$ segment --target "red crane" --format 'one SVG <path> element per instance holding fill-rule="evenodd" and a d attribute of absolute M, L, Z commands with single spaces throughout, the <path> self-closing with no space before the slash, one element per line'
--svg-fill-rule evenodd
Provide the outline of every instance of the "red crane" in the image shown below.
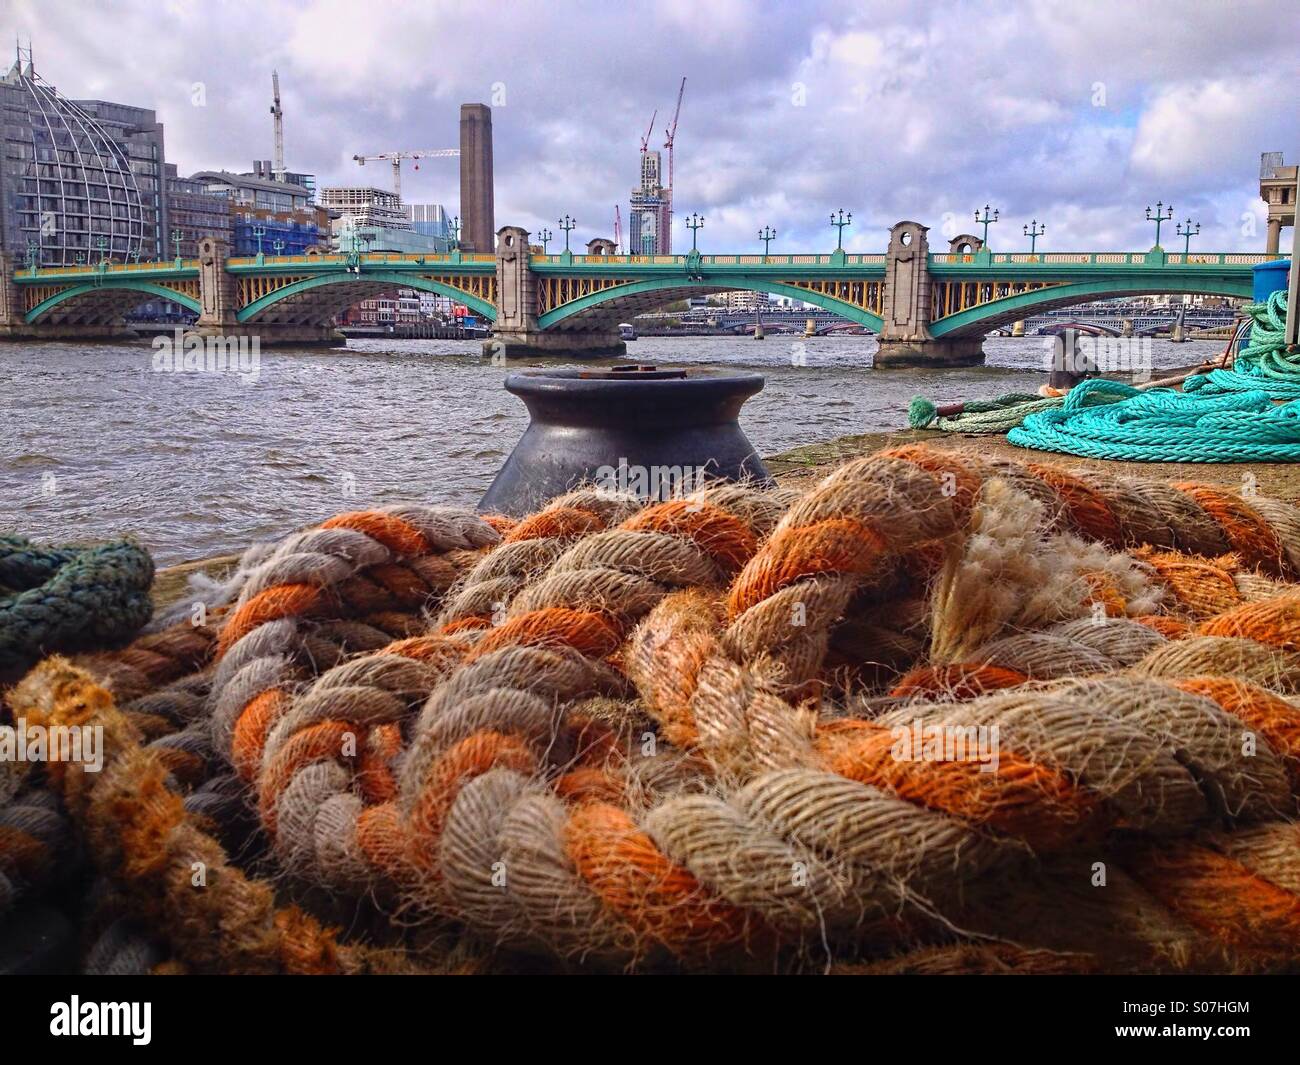
<path fill-rule="evenodd" d="M 649 139 L 653 132 L 653 128 L 654 122 L 657 117 L 657 109 L 652 113 L 652 118 L 645 134 L 642 138 L 640 150 L 643 155 L 647 152 Z"/>
<path fill-rule="evenodd" d="M 666 136 L 665 147 L 668 153 L 668 180 L 666 192 L 666 213 L 667 233 L 671 233 L 673 206 L 674 168 L 674 143 L 686 81 L 685 75 L 680 84 L 674 115 L 670 126 L 665 130 Z"/>

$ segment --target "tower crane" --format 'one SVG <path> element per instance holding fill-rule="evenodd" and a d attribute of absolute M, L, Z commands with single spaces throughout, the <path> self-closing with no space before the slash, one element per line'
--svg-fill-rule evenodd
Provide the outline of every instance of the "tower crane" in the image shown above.
<path fill-rule="evenodd" d="M 363 166 L 368 161 L 386 160 L 391 162 L 394 192 L 401 199 L 401 162 L 405 159 L 418 160 L 424 158 L 436 158 L 459 157 L 460 149 L 437 149 L 435 150 L 415 150 L 384 152 L 371 155 L 353 155 L 354 161 Z M 415 169 L 419 168 L 417 162 Z"/>
<path fill-rule="evenodd" d="M 274 137 L 274 164 L 273 175 L 276 181 L 286 181 L 286 170 L 284 152 L 283 129 L 283 114 L 281 103 L 278 76 L 278 72 L 273 70 L 272 76 L 273 88 L 273 103 L 270 112 L 273 117 Z"/>
<path fill-rule="evenodd" d="M 665 147 L 668 154 L 668 179 L 665 198 L 666 226 L 666 232 L 671 234 L 671 228 L 673 209 L 674 169 L 674 143 L 686 81 L 685 75 L 682 79 L 671 124 L 665 131 L 666 135 Z"/>
<path fill-rule="evenodd" d="M 657 109 L 652 113 L 652 117 L 646 132 L 641 139 L 640 153 L 644 156 L 648 149 L 649 140 L 653 132 L 654 123 L 657 116 Z"/>

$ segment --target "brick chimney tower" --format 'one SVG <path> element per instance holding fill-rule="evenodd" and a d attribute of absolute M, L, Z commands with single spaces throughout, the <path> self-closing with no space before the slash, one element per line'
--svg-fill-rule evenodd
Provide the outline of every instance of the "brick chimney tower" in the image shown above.
<path fill-rule="evenodd" d="M 470 103 L 461 105 L 460 122 L 460 188 L 461 242 L 463 250 L 490 254 L 495 252 L 492 121 L 491 110 L 487 105 Z"/>

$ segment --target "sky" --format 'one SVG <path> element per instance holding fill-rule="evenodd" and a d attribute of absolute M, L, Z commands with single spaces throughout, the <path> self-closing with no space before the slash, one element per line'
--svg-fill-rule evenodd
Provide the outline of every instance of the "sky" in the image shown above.
<path fill-rule="evenodd" d="M 1047 250 L 1141 250 L 1154 240 L 1144 209 L 1160 200 L 1201 225 L 1193 250 L 1262 250 L 1266 227 L 1257 185 L 1261 151 L 1284 151 L 1288 164 L 1300 157 L 1300 5 L 1286 0 L 885 0 L 574 2 L 339 0 L 0 0 L 0 31 L 32 42 L 37 71 L 69 98 L 102 98 L 154 109 L 165 126 L 167 156 L 185 174 L 204 169 L 250 170 L 253 158 L 271 158 L 270 70 L 280 71 L 288 168 L 318 174 L 318 184 L 389 184 L 388 164 L 356 165 L 354 154 L 457 146 L 461 102 L 493 105 L 496 223 L 554 230 L 565 213 L 577 220 L 573 247 L 613 232 L 613 214 L 637 180 L 639 142 L 657 108 L 652 147 L 661 146 L 682 76 L 688 78 L 676 140 L 675 247 L 689 246 L 685 215 L 704 215 L 699 245 L 704 252 L 761 251 L 757 230 L 774 227 L 773 253 L 833 249 L 832 211 L 853 212 L 844 240 L 849 251 L 884 251 L 889 227 L 904 218 L 930 226 L 932 248 L 976 227 L 972 214 L 989 203 L 1001 212 L 988 237 L 993 250 L 1027 250 L 1026 223 L 1047 225 L 1038 247 Z M 441 202 L 456 214 L 459 185 L 455 159 L 404 165 L 403 194 L 408 202 Z M 1171 250 L 1183 241 L 1165 229 L 1161 244 Z"/>

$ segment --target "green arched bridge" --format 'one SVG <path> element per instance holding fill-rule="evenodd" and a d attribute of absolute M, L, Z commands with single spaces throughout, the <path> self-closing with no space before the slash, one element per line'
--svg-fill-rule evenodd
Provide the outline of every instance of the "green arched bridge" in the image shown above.
<path fill-rule="evenodd" d="M 497 255 L 425 255 L 372 254 L 229 257 L 224 244 L 211 238 L 201 241 L 199 259 L 5 271 L 0 330 L 17 336 L 90 336 L 120 326 L 123 313 L 149 298 L 165 298 L 198 314 L 198 331 L 226 335 L 258 335 L 263 343 L 321 341 L 332 335 L 334 317 L 357 301 L 402 287 L 448 296 L 495 325 L 491 349 L 509 354 L 617 354 L 617 324 L 639 313 L 688 296 L 734 290 L 760 290 L 817 305 L 876 332 L 881 338 L 881 362 L 978 362 L 980 339 L 992 329 L 1039 311 L 1111 297 L 1158 293 L 1250 297 L 1253 266 L 1270 256 L 1240 253 L 1092 252 L 990 253 L 973 236 L 956 237 L 946 252 L 929 251 L 925 226 L 905 221 L 892 228 L 888 251 L 878 254 L 704 255 L 614 256 L 610 241 L 592 241 L 586 254 L 538 254 L 517 226 L 499 230 Z"/>

